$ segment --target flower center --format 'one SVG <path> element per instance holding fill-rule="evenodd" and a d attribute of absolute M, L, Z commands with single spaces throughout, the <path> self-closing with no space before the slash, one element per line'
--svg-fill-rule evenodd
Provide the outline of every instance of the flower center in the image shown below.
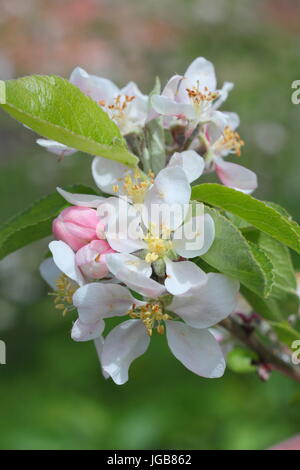
<path fill-rule="evenodd" d="M 55 308 L 62 311 L 64 317 L 69 311 L 74 310 L 73 301 L 72 302 L 73 295 L 78 288 L 78 285 L 73 281 L 69 279 L 66 275 L 63 274 L 57 279 L 56 284 L 57 289 L 54 293 L 49 293 L 49 295 L 55 296 L 54 300 Z"/>
<path fill-rule="evenodd" d="M 125 118 L 124 117 L 125 111 L 129 104 L 131 102 L 136 98 L 135 96 L 123 95 L 117 95 L 113 100 L 112 104 L 107 105 L 107 103 L 103 100 L 99 101 L 100 106 L 105 107 L 106 107 L 110 110 L 112 119 L 116 119 L 116 120 Z"/>
<path fill-rule="evenodd" d="M 241 139 L 239 133 L 233 130 L 230 126 L 226 126 L 224 129 L 222 139 L 218 142 L 217 147 L 220 149 L 228 151 L 232 153 L 234 153 L 238 156 L 241 156 L 241 147 L 245 145 L 244 141 Z"/>
<path fill-rule="evenodd" d="M 145 262 L 151 263 L 155 261 L 160 258 L 163 258 L 172 248 L 172 242 L 170 239 L 170 229 L 162 225 L 160 232 L 162 236 L 159 236 L 157 231 L 154 226 L 154 224 L 151 224 L 150 228 L 147 234 L 144 238 L 144 240 L 147 244 L 147 252 L 145 258 Z"/>
<path fill-rule="evenodd" d="M 121 189 L 123 193 L 129 197 L 135 204 L 139 204 L 143 203 L 146 193 L 149 188 L 153 183 L 154 179 L 154 175 L 150 170 L 147 176 L 138 169 L 136 169 L 133 175 L 129 174 L 125 175 L 124 177 L 119 179 L 120 184 L 114 185 L 113 190 L 117 193 Z"/>
<path fill-rule="evenodd" d="M 153 329 L 155 328 L 158 333 L 162 335 L 165 329 L 162 323 L 164 321 L 172 319 L 172 317 L 168 314 L 164 313 L 163 307 L 161 303 L 156 301 L 154 301 L 146 304 L 147 305 L 137 307 L 133 305 L 132 309 L 128 311 L 129 316 L 134 319 L 140 319 L 143 323 L 146 329 L 149 336 L 152 336 Z"/>
<path fill-rule="evenodd" d="M 188 88 L 186 88 L 189 97 L 195 105 L 200 105 L 204 102 L 209 102 L 207 103 L 214 101 L 219 95 L 219 93 L 214 91 L 214 92 L 208 91 L 210 90 L 206 87 L 205 87 L 203 92 L 198 89 L 198 85 L 196 88 L 195 85 L 192 89 Z"/>

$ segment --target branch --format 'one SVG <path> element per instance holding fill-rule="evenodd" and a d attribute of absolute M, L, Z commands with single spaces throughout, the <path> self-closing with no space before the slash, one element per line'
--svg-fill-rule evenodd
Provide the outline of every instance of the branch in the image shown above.
<path fill-rule="evenodd" d="M 300 366 L 295 366 L 285 360 L 275 351 L 266 346 L 263 342 L 261 342 L 255 333 L 254 329 L 249 330 L 236 322 L 236 321 L 229 317 L 221 322 L 220 325 L 228 331 L 235 337 L 248 346 L 251 350 L 255 351 L 258 355 L 262 364 L 266 364 L 270 365 L 272 369 L 276 370 L 296 381 L 300 383 Z"/>

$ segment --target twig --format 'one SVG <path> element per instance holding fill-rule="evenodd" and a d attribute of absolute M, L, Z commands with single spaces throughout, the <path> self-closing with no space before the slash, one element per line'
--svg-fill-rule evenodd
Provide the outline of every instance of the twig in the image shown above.
<path fill-rule="evenodd" d="M 237 323 L 233 318 L 228 318 L 219 323 L 219 324 L 234 336 L 249 347 L 249 348 L 257 353 L 262 364 L 269 364 L 273 369 L 278 371 L 292 379 L 300 383 L 300 366 L 294 365 L 280 357 L 278 353 L 271 349 L 261 342 L 255 333 L 255 330 L 250 330 Z"/>

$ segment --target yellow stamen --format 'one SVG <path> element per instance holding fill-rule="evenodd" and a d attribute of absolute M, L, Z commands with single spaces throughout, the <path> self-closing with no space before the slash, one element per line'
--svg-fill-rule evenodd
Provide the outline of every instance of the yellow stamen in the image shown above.
<path fill-rule="evenodd" d="M 160 302 L 154 302 L 146 303 L 146 305 L 139 307 L 134 306 L 128 313 L 130 317 L 136 319 L 140 319 L 143 323 L 146 329 L 149 336 L 153 336 L 152 335 L 154 327 L 159 334 L 163 334 L 165 329 L 163 324 L 161 324 L 162 321 L 166 321 L 172 319 L 171 316 L 163 312 L 163 307 Z"/>
<path fill-rule="evenodd" d="M 197 88 L 199 87 L 193 87 L 192 89 L 188 88 L 186 88 L 189 97 L 193 102 L 195 104 L 199 105 L 203 102 L 205 101 L 207 102 L 211 102 L 215 100 L 219 95 L 219 93 L 217 92 L 212 92 L 206 87 L 204 88 L 204 92 L 202 92 Z"/>
<path fill-rule="evenodd" d="M 230 126 L 226 126 L 224 129 L 222 138 L 219 143 L 218 141 L 217 147 L 221 149 L 224 149 L 231 152 L 236 154 L 237 156 L 241 156 L 241 147 L 245 145 L 244 141 L 241 139 L 239 133 L 233 130 Z"/>
<path fill-rule="evenodd" d="M 49 294 L 55 296 L 54 300 L 55 308 L 59 310 L 63 310 L 63 317 L 70 311 L 74 309 L 73 302 L 73 295 L 79 286 L 73 281 L 69 279 L 66 275 L 62 274 L 56 282 L 57 291 Z"/>

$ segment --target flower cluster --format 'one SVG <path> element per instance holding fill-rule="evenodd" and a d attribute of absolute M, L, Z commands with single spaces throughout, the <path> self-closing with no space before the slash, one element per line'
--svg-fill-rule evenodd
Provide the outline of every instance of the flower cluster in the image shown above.
<path fill-rule="evenodd" d="M 132 169 L 117 162 L 96 156 L 92 164 L 92 174 L 96 185 L 106 196 L 70 193 L 58 187 L 59 192 L 70 205 L 53 222 L 53 233 L 56 240 L 48 244 L 53 257 L 44 260 L 41 266 L 41 274 L 54 290 L 55 305 L 65 313 L 77 309 L 78 318 L 73 325 L 71 335 L 75 341 L 95 341 L 104 376 L 112 378 L 117 385 L 128 381 L 128 369 L 133 360 L 145 352 L 153 334 L 165 335 L 173 355 L 187 368 L 200 376 L 213 378 L 222 376 L 225 366 L 222 350 L 211 328 L 234 312 L 240 283 L 222 274 L 204 272 L 197 261 L 211 249 L 215 238 L 214 221 L 201 204 L 191 201 L 191 184 L 205 172 L 215 171 L 220 180 L 228 186 L 250 194 L 257 186 L 256 176 L 252 171 L 223 159 L 230 154 L 240 155 L 243 142 L 236 130 L 240 121 L 236 114 L 218 110 L 234 85 L 227 82 L 218 90 L 213 65 L 201 56 L 190 65 L 183 76 L 175 75 L 168 82 L 162 92 L 144 96 L 133 82 L 120 89 L 109 80 L 91 75 L 76 67 L 69 80 L 100 105 L 117 125 L 130 146 L 133 137 L 144 135 L 145 128 L 157 118 L 170 137 L 166 150 L 167 158 L 165 167 L 155 174 L 143 165 Z M 38 143 L 59 156 L 71 155 L 75 150 L 56 142 L 39 139 Z M 125 317 L 109 333 L 104 336 L 105 320 L 111 317 Z"/>

